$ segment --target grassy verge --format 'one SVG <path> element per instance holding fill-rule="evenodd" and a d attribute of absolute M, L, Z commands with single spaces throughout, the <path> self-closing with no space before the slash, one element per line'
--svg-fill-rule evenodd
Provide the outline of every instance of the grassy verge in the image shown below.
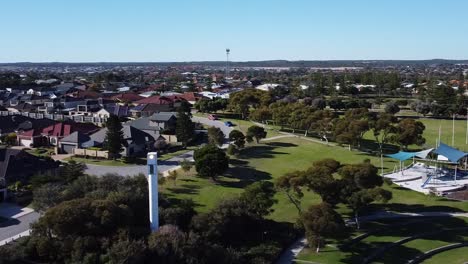
<path fill-rule="evenodd" d="M 87 158 L 89 159 L 73 156 L 75 157 L 72 157 L 64 159 L 65 161 L 74 160 L 77 162 L 81 162 L 87 164 L 97 165 L 108 166 L 129 166 L 136 165 L 139 163 L 138 162 L 134 164 L 126 163 L 120 160 L 113 160 L 99 159 L 95 159 Z M 141 160 L 140 159 L 140 164 L 147 164 Z"/>
<path fill-rule="evenodd" d="M 376 222 L 366 223 L 360 232 L 372 232 L 371 235 L 361 240 L 348 243 L 346 247 L 342 247 L 347 243 L 342 241 L 330 241 L 329 245 L 324 250 L 317 254 L 313 249 L 305 248 L 296 259 L 301 260 L 322 263 L 361 263 L 365 257 L 369 257 L 377 250 L 396 242 L 402 239 L 433 231 L 442 231 L 439 233 L 425 236 L 421 238 L 416 238 L 400 245 L 396 245 L 383 252 L 383 254 L 376 258 L 372 263 L 405 263 L 409 260 L 431 249 L 445 245 L 459 242 L 468 238 L 468 231 L 450 230 L 454 228 L 465 227 L 468 220 L 459 218 L 428 218 L 424 219 L 410 221 L 406 220 L 406 224 L 402 221 L 380 222 L 377 226 Z M 443 259 L 447 263 L 457 263 L 451 256 Z M 400 224 L 397 226 L 392 226 L 395 224 Z"/>
<path fill-rule="evenodd" d="M 445 252 L 440 253 L 427 260 L 422 263 L 426 264 L 430 264 L 451 263 L 466 263 L 467 260 L 468 262 L 467 247 L 463 247 L 461 248 L 449 250 Z"/>

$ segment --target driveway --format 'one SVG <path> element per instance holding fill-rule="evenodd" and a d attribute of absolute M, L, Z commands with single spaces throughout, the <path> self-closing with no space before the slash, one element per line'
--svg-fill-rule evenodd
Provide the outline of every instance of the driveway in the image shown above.
<path fill-rule="evenodd" d="M 29 208 L 22 208 L 18 206 L 11 204 L 5 203 L 0 205 L 0 216 L 7 218 L 9 218 L 9 220 L 0 223 L 0 246 L 6 243 L 11 241 L 13 238 L 17 238 L 19 235 L 23 236 L 29 234 L 30 224 L 38 220 L 40 215 L 36 212 Z"/>
<path fill-rule="evenodd" d="M 131 176 L 136 175 L 141 173 L 147 175 L 147 165 L 127 166 L 109 166 L 95 165 L 87 164 L 87 168 L 84 172 L 90 175 L 95 175 L 99 176 L 104 175 L 109 173 L 124 176 Z M 162 172 L 173 169 L 179 166 L 179 162 L 185 159 L 193 161 L 193 151 L 189 151 L 185 153 L 165 161 L 158 161 L 158 171 L 162 173 Z"/>

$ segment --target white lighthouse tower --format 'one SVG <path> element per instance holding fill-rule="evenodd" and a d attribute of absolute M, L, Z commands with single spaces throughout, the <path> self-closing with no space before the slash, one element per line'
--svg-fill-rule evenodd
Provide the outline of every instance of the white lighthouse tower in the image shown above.
<path fill-rule="evenodd" d="M 148 178 L 149 196 L 149 207 L 150 227 L 153 232 L 158 230 L 159 226 L 158 203 L 158 181 L 157 158 L 157 152 L 149 152 L 147 155 Z"/>

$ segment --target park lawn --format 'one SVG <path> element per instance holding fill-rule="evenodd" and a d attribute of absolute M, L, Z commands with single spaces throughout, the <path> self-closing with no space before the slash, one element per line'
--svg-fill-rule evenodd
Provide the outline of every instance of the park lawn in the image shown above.
<path fill-rule="evenodd" d="M 329 244 L 324 250 L 317 254 L 314 249 L 306 248 L 302 251 L 297 258 L 299 260 L 316 262 L 321 263 L 360 263 L 364 257 L 368 256 L 381 247 L 400 240 L 404 238 L 427 232 L 441 230 L 448 228 L 465 227 L 467 223 L 468 219 L 462 218 L 426 218 L 424 222 L 414 222 L 407 225 L 391 227 L 393 223 L 399 223 L 394 221 L 379 223 L 372 222 L 364 224 L 361 232 L 373 232 L 371 235 L 359 241 L 354 242 L 351 246 L 343 250 L 338 250 L 336 246 L 337 240 L 332 240 L 328 241 Z M 427 237 L 415 239 L 403 244 L 389 249 L 379 258 L 374 260 L 372 263 L 404 263 L 420 254 L 429 250 L 435 248 L 448 244 L 460 242 L 467 238 L 467 231 L 460 231 L 453 230 L 449 231 L 443 231 L 439 234 L 429 235 Z M 445 263 L 455 263 L 449 261 Z M 342 245 L 347 242 L 341 242 Z"/>
<path fill-rule="evenodd" d="M 131 166 L 132 164 L 125 163 L 120 160 L 116 160 L 98 159 L 94 159 L 88 158 L 88 159 L 80 157 L 72 156 L 74 157 L 67 158 L 63 160 L 67 161 L 74 160 L 74 161 L 83 163 L 88 164 L 96 165 L 109 166 Z"/>
<path fill-rule="evenodd" d="M 333 158 L 343 163 L 359 163 L 368 157 L 375 166 L 380 165 L 380 158 L 373 156 L 369 156 L 363 153 L 355 151 L 350 151 L 345 148 L 325 145 L 296 138 L 280 138 L 267 143 L 251 144 L 236 158 L 231 158 L 230 169 L 215 183 L 208 179 L 201 179 L 197 177 L 191 177 L 188 183 L 193 191 L 178 191 L 166 190 L 167 194 L 174 198 L 191 198 L 199 205 L 197 210 L 205 210 L 213 207 L 221 198 L 242 192 L 243 188 L 253 182 L 260 180 L 268 180 L 273 181 L 286 173 L 298 170 L 304 170 L 311 166 L 313 161 L 328 158 Z M 457 202 L 438 197 L 432 197 L 394 185 L 388 186 L 384 184 L 384 188 L 391 189 L 394 197 L 388 204 L 374 206 L 376 210 L 387 209 L 398 211 L 464 211 L 468 211 L 468 203 Z M 273 206 L 274 211 L 269 217 L 274 220 L 279 221 L 295 222 L 298 215 L 297 209 L 291 204 L 283 193 L 278 193 L 275 198 L 279 201 Z M 321 201 L 319 196 L 306 190 L 301 204 L 304 209 Z M 396 162 L 390 159 L 384 159 L 384 169 L 392 170 Z M 348 209 L 341 205 L 337 209 L 341 214 L 350 214 Z"/>
<path fill-rule="evenodd" d="M 466 263 L 468 260 L 468 248 L 466 247 L 463 247 L 459 248 L 450 250 L 437 254 L 421 263 L 426 264 L 433 264 L 448 263 L 446 264 L 453 263 Z"/>
<path fill-rule="evenodd" d="M 450 119 L 436 119 L 422 118 L 418 120 L 424 124 L 426 128 L 423 135 L 426 139 L 426 145 L 434 147 L 438 138 L 439 130 L 439 125 L 441 128 L 441 141 L 446 144 L 452 146 L 452 129 L 453 121 Z M 455 120 L 455 135 L 454 139 L 455 147 L 463 151 L 468 151 L 468 146 L 466 143 L 466 131 L 467 125 L 466 120 Z"/>

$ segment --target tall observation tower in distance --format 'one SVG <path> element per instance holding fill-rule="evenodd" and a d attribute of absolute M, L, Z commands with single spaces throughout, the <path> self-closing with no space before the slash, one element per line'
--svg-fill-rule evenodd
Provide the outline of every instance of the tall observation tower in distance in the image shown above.
<path fill-rule="evenodd" d="M 148 179 L 147 177 L 148 182 L 149 192 L 149 213 L 150 227 L 153 232 L 159 230 L 159 223 L 158 200 L 158 181 L 157 158 L 157 152 L 149 152 L 147 155 Z"/>
<path fill-rule="evenodd" d="M 228 79 L 229 77 L 229 59 L 230 49 L 228 48 L 226 48 L 226 62 L 225 75 L 225 79 Z"/>

